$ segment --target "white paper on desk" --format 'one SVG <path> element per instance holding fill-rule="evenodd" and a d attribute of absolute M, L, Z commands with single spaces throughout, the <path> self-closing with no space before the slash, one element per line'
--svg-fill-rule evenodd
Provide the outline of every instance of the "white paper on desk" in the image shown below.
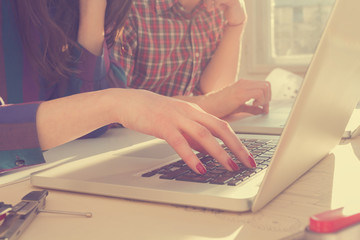
<path fill-rule="evenodd" d="M 285 111 L 289 107 L 289 103 L 293 103 L 299 91 L 303 79 L 302 77 L 291 72 L 280 68 L 276 68 L 267 76 L 266 81 L 269 81 L 271 83 L 272 93 L 272 103 L 271 103 L 273 110 L 277 112 L 281 111 Z M 352 138 L 357 137 L 360 133 L 360 101 L 358 105 L 354 111 L 349 121 L 344 134 L 342 138 Z"/>
<path fill-rule="evenodd" d="M 266 77 L 266 81 L 270 82 L 271 83 L 272 95 L 272 100 L 278 101 L 283 100 L 294 100 L 296 97 L 300 88 L 303 79 L 302 77 L 291 72 L 280 68 L 276 68 Z"/>

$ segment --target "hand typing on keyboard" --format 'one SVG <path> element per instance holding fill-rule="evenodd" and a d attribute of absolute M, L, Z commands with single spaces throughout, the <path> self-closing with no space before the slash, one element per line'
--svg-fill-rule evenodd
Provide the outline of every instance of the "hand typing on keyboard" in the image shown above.
<path fill-rule="evenodd" d="M 238 170 L 232 171 L 227 170 L 212 157 L 210 155 L 202 153 L 198 153 L 197 156 L 207 169 L 205 174 L 201 175 L 194 173 L 186 164 L 183 160 L 179 160 L 161 167 L 142 174 L 143 177 L 153 177 L 157 176 L 161 179 L 187 181 L 200 183 L 221 184 L 226 184 L 230 186 L 235 186 L 249 179 L 268 167 L 271 158 L 275 150 L 276 142 L 271 140 L 242 139 L 242 141 L 255 157 L 257 164 L 257 168 L 247 168 L 237 160 L 235 155 L 231 153 L 227 147 L 223 146 L 224 148 L 232 158 L 238 167 Z"/>
<path fill-rule="evenodd" d="M 235 171 L 239 170 L 239 166 L 221 146 L 215 137 L 219 138 L 231 151 L 244 166 L 251 168 L 256 167 L 255 160 L 248 150 L 242 143 L 230 127 L 228 123 L 212 115 L 207 113 L 197 105 L 176 99 L 158 95 L 145 91 L 137 91 L 132 94 L 127 95 L 127 102 L 132 104 L 122 104 L 121 107 L 125 108 L 125 112 L 131 112 L 131 115 L 123 116 L 119 122 L 124 126 L 131 129 L 163 139 L 169 144 L 192 170 L 198 174 L 205 174 L 207 169 L 193 151 L 194 149 L 210 155 L 228 171 Z M 133 97 L 136 92 L 138 97 Z M 129 93 L 133 90 L 129 88 Z"/>

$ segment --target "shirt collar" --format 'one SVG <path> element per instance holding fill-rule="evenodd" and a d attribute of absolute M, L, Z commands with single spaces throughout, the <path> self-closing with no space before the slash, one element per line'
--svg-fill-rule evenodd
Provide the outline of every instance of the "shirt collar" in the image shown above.
<path fill-rule="evenodd" d="M 174 5 L 179 4 L 179 0 L 155 0 L 155 9 L 158 14 L 160 14 L 169 11 Z M 207 10 L 206 4 L 209 4 L 210 1 L 208 0 L 202 0 L 200 4 L 201 4 L 200 7 L 201 5 L 200 9 L 210 12 L 212 10 Z"/>
<path fill-rule="evenodd" d="M 180 1 L 178 0 L 154 0 L 155 4 L 156 12 L 160 14 L 166 12 L 176 4 Z"/>

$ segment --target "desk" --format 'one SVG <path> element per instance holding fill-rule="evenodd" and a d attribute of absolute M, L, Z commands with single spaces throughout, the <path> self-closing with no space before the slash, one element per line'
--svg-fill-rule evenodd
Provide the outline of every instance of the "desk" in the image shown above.
<path fill-rule="evenodd" d="M 60 191 L 50 190 L 47 199 L 46 209 L 73 211 L 93 212 L 92 218 L 40 213 L 22 236 L 20 240 L 50 240 L 65 239 L 69 240 L 96 239 L 207 239 L 279 239 L 302 230 L 307 225 L 309 216 L 313 214 L 353 203 L 358 203 L 360 199 L 360 191 L 358 187 L 353 190 L 349 188 L 360 182 L 360 161 L 360 137 L 343 143 L 335 148 L 329 156 L 325 158 L 259 212 L 255 213 L 234 213 L 144 202 Z M 15 204 L 27 193 L 38 189 L 31 186 L 29 180 L 25 179 L 19 182 L 0 187 L 0 201 Z M 93 140 L 78 140 L 46 153 L 46 158 L 58 159 L 62 157 L 69 158 L 87 150 L 88 155 L 100 150 L 86 148 L 87 144 Z M 103 137 L 110 149 L 121 145 L 124 147 L 136 144 L 136 140 L 130 137 L 125 143 L 121 143 L 115 136 L 120 135 L 127 137 L 130 130 L 124 129 L 113 129 Z M 138 135 L 146 140 L 152 137 Z"/>

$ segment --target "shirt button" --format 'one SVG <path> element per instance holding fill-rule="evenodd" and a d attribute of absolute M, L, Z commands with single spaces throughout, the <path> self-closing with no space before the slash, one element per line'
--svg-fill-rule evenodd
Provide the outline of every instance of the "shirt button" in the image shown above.
<path fill-rule="evenodd" d="M 200 55 L 199 52 L 196 52 L 195 55 L 196 58 L 199 58 Z"/>
<path fill-rule="evenodd" d="M 20 167 L 25 165 L 25 161 L 20 159 L 18 160 L 16 160 L 15 163 L 16 166 Z"/>

